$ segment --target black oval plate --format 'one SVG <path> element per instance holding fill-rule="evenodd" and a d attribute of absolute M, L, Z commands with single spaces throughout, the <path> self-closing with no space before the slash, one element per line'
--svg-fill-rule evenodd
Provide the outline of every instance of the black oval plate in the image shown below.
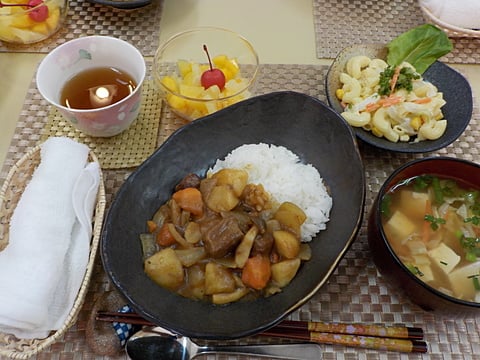
<path fill-rule="evenodd" d="M 442 62 L 436 61 L 427 70 L 423 75 L 424 79 L 436 86 L 443 95 L 446 104 L 441 108 L 447 123 L 447 128 L 445 134 L 437 140 L 428 140 L 415 143 L 403 142 L 394 143 L 382 138 L 376 137 L 372 133 L 361 128 L 352 127 L 357 137 L 369 144 L 387 150 L 406 153 L 425 153 L 435 151 L 445 147 L 454 142 L 465 130 L 471 119 L 473 108 L 473 97 L 470 85 L 463 75 Z M 339 113 L 344 111 L 334 92 L 340 87 L 339 79 L 340 73 L 344 70 L 347 60 L 353 56 L 362 54 L 371 57 L 385 58 L 387 53 L 384 45 L 372 44 L 365 45 L 355 45 L 342 50 L 332 64 L 327 74 L 326 81 L 326 94 L 329 105 Z"/>
<path fill-rule="evenodd" d="M 127 179 L 118 192 L 107 214 L 101 240 L 101 253 L 104 267 L 109 277 L 138 313 L 157 324 L 178 333 L 195 338 L 216 339 L 231 339 L 254 334 L 273 325 L 311 298 L 328 279 L 355 238 L 362 222 L 365 193 L 365 182 L 363 165 L 354 135 L 350 127 L 339 115 L 319 100 L 306 95 L 293 92 L 280 92 L 255 97 L 233 105 L 204 118 L 196 120 L 179 129 L 148 159 Z M 188 173 L 193 172 L 203 177 L 216 160 L 224 157 L 232 150 L 244 144 L 261 142 L 285 146 L 299 156 L 301 160 L 316 167 L 327 185 L 334 201 L 327 229 L 319 233 L 311 242 L 313 258 L 304 264 L 295 278 L 282 292 L 271 297 L 219 306 L 184 298 L 160 287 L 144 274 L 139 234 L 146 231 L 146 220 L 150 218 L 159 206 L 170 197 L 176 184 Z"/>

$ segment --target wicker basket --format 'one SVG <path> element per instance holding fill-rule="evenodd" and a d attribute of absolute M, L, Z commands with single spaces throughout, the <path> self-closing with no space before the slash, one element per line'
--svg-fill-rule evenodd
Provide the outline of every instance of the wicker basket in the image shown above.
<path fill-rule="evenodd" d="M 435 25 L 445 31 L 448 36 L 454 38 L 461 37 L 480 38 L 480 30 L 475 30 L 462 28 L 446 23 L 438 18 L 434 15 L 426 8 L 424 6 L 420 6 L 421 10 L 426 21 L 430 23 Z"/>
<path fill-rule="evenodd" d="M 44 339 L 19 339 L 11 334 L 0 333 L 0 357 L 5 356 L 14 359 L 26 359 L 36 354 L 55 342 L 76 322 L 79 313 L 85 299 L 93 269 L 95 259 L 99 244 L 102 225 L 105 208 L 105 191 L 103 177 L 100 172 L 100 183 L 94 217 L 93 232 L 87 269 L 82 283 L 73 306 L 65 322 L 61 328 L 54 332 Z M 23 191 L 27 185 L 40 161 L 40 146 L 37 146 L 24 155 L 12 168 L 9 172 L 0 192 L 0 252 L 8 245 L 9 222 Z M 89 158 L 90 161 L 98 161 L 97 157 L 90 151 Z"/>

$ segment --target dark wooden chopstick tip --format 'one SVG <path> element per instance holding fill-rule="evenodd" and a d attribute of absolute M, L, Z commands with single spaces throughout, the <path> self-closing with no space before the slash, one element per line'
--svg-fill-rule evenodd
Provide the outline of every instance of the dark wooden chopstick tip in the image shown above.
<path fill-rule="evenodd" d="M 414 340 L 410 340 L 412 341 L 412 348 L 411 352 L 414 353 L 427 353 L 428 351 L 427 343 L 423 341 Z"/>
<path fill-rule="evenodd" d="M 413 339 L 423 339 L 424 337 L 424 333 L 422 328 L 414 327 L 407 327 L 408 334 L 408 338 Z"/>

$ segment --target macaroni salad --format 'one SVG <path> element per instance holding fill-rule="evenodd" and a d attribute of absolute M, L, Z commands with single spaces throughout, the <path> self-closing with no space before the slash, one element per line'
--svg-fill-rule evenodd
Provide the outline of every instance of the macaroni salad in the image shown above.
<path fill-rule="evenodd" d="M 351 126 L 360 127 L 379 137 L 383 137 L 392 142 L 414 142 L 439 139 L 444 133 L 447 126 L 447 120 L 443 118 L 442 106 L 446 103 L 441 92 L 431 83 L 422 78 L 411 64 L 405 62 L 395 68 L 390 67 L 383 59 L 372 59 L 363 55 L 353 57 L 347 62 L 345 71 L 340 74 L 340 80 L 342 87 L 336 91 L 336 95 L 342 103 L 344 110 L 341 114 Z"/>

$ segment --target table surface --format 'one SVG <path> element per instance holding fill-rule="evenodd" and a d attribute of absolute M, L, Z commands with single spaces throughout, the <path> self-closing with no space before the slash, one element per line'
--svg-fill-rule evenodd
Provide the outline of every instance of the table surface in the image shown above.
<path fill-rule="evenodd" d="M 316 0 L 243 0 L 240 4 L 222 0 L 163 0 L 163 10 L 158 28 L 160 44 L 171 35 L 188 28 L 205 25 L 225 27 L 240 33 L 250 40 L 258 52 L 260 60 L 267 70 L 272 69 L 272 75 L 264 77 L 263 91 L 281 90 L 282 85 L 282 70 L 297 72 L 304 83 L 299 89 L 305 89 L 312 83 L 311 95 L 323 97 L 318 90 L 313 90 L 315 83 L 315 71 L 324 71 L 333 59 L 318 57 L 313 6 Z M 18 121 L 28 98 L 37 66 L 46 53 L 25 51 L 0 52 L 0 81 L 2 92 L 0 99 L 0 166 L 12 152 L 12 139 L 19 126 Z M 383 320 L 382 313 L 374 304 L 357 304 L 361 312 L 344 316 L 335 304 L 324 306 L 334 321 L 349 319 L 353 321 L 366 321 L 377 322 Z M 341 269 L 337 279 L 328 286 L 325 293 L 319 294 L 318 299 L 324 304 L 337 296 L 343 301 L 341 292 L 334 287 L 344 285 L 342 281 L 355 280 L 356 274 L 349 273 L 348 266 Z M 474 95 L 480 94 L 480 64 L 455 64 L 450 65 L 461 72 L 470 82 Z M 360 238 L 346 258 L 347 265 L 356 264 L 352 268 L 359 267 L 358 262 L 369 260 L 364 257 L 365 238 L 363 230 Z M 377 170 L 374 150 L 366 149 L 365 154 L 367 178 L 371 179 Z M 434 345 L 435 358 L 451 358 L 448 353 L 455 350 L 455 357 L 462 353 L 461 349 L 444 349 L 440 342 Z M 119 171 L 117 175 L 110 171 L 107 176 L 110 183 L 110 189 L 116 189 L 129 171 Z M 389 155 L 382 160 L 389 163 L 383 171 L 387 172 L 404 161 L 409 157 Z M 439 322 L 428 315 L 422 314 L 418 317 L 426 322 L 427 329 L 433 337 Z M 378 294 L 368 294 L 372 299 L 376 299 L 378 306 L 387 291 L 380 287 Z M 451 335 L 450 328 L 456 327 L 454 319 L 446 319 L 444 332 Z M 369 286 L 357 285 L 360 299 L 368 295 L 363 292 L 372 290 Z M 316 309 L 307 306 L 302 313 L 321 318 Z M 467 329 L 473 337 L 478 340 L 480 335 L 480 329 Z M 363 358 L 390 358 L 370 353 L 362 353 Z M 368 184 L 368 192 L 378 190 L 379 182 Z M 284 80 L 294 84 L 295 73 L 285 75 Z M 356 352 L 350 352 L 345 355 L 335 355 L 336 358 L 354 358 Z M 465 326 L 479 326 L 478 318 Z M 480 358 L 478 354 L 466 354 L 464 358 Z M 461 346 L 462 339 L 452 339 L 456 346 Z M 332 353 L 342 353 L 342 347 L 336 347 Z M 373 195 L 368 193 L 367 206 Z M 355 254 L 360 254 L 360 260 L 354 260 Z M 376 276 L 369 273 L 372 268 L 367 267 L 368 276 Z M 392 318 L 390 322 L 397 322 L 398 318 Z M 418 315 L 415 309 L 412 313 L 414 317 Z M 386 175 L 378 176 L 378 182 Z M 393 300 L 392 307 L 399 305 Z M 146 56 L 147 61 L 151 61 L 151 56 Z M 417 320 L 413 318 L 411 322 L 415 324 Z M 410 306 L 402 304 L 408 310 Z M 323 79 L 324 73 L 318 78 Z M 0 176 L 0 185 L 3 180 Z"/>

